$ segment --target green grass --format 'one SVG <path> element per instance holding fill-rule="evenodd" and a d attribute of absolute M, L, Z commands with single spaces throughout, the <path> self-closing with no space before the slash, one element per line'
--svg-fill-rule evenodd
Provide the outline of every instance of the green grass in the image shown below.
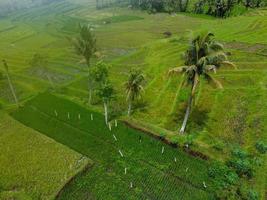
<path fill-rule="evenodd" d="M 151 137 L 130 128 L 120 123 L 110 131 L 106 126 L 102 115 L 98 113 L 88 110 L 70 101 L 45 93 L 38 96 L 30 101 L 22 108 L 13 114 L 14 117 L 26 125 L 35 129 L 43 133 L 61 143 L 92 159 L 95 164 L 92 169 L 84 175 L 76 177 L 75 181 L 66 187 L 62 194 L 61 199 L 82 199 L 87 195 L 100 199 L 117 199 L 123 197 L 125 199 L 164 199 L 168 198 L 175 199 L 212 199 L 211 184 L 206 191 L 203 186 L 203 181 L 209 184 L 209 179 L 207 174 L 208 164 L 207 162 L 188 155 L 179 149 L 175 149 Z M 124 157 L 120 156 L 119 149 L 123 153 Z M 142 142 L 139 144 L 139 137 L 142 137 Z M 115 141 L 113 134 L 114 134 L 119 141 Z M 166 148 L 161 155 L 162 147 Z M 125 167 L 129 170 L 124 174 Z M 130 188 L 131 181 L 134 187 Z M 93 114 L 93 122 L 91 119 L 91 114 Z M 56 118 L 55 111 L 59 114 Z M 81 119 L 77 118 L 80 113 Z M 173 162 L 176 157 L 177 162 Z M 70 116 L 68 120 L 68 112 Z"/>
<path fill-rule="evenodd" d="M 1 149 L 0 160 L 0 199 L 6 200 L 9 199 L 18 199 L 22 200 L 27 199 L 53 199 L 66 182 L 78 172 L 91 162 L 86 158 L 63 145 L 57 143 L 53 140 L 28 127 L 26 127 L 12 118 L 8 115 L 0 111 L 1 122 L 0 120 L 0 145 Z"/>
<path fill-rule="evenodd" d="M 166 132 L 169 138 L 177 133 L 182 121 L 189 89 L 179 87 L 181 77 L 167 78 L 166 73 L 172 67 L 184 63 L 180 53 L 185 51 L 188 44 L 187 40 L 193 33 L 205 30 L 209 30 L 215 33 L 217 39 L 224 43 L 231 55 L 229 59 L 237 64 L 238 70 L 223 67 L 216 76 L 224 84 L 224 91 L 219 91 L 209 86 L 202 85 L 197 97 L 197 103 L 190 117 L 187 132 L 195 137 L 193 147 L 215 159 L 226 160 L 232 146 L 239 145 L 253 153 L 255 150 L 254 145 L 257 140 L 263 140 L 267 142 L 266 129 L 266 107 L 264 103 L 266 99 L 267 31 L 267 9 L 259 9 L 247 12 L 242 16 L 219 19 L 204 15 L 186 14 L 169 15 L 162 13 L 150 15 L 145 12 L 123 8 L 112 8 L 100 10 L 95 10 L 93 2 L 84 0 L 74 1 L 55 2 L 50 5 L 20 11 L 0 20 L 0 57 L 7 59 L 10 66 L 10 73 L 20 100 L 25 100 L 37 93 L 45 90 L 50 86 L 40 69 L 36 69 L 29 66 L 29 61 L 36 52 L 46 56 L 48 60 L 48 71 L 57 86 L 65 86 L 59 89 L 59 93 L 83 102 L 87 102 L 87 84 L 84 75 L 84 66 L 79 63 L 81 58 L 76 56 L 67 38 L 72 37 L 77 31 L 78 23 L 89 23 L 94 26 L 97 38 L 98 50 L 103 54 L 103 59 L 111 64 L 110 77 L 117 91 L 117 102 L 122 110 L 126 110 L 126 105 L 123 84 L 127 77 L 125 73 L 133 67 L 141 68 L 144 72 L 147 80 L 143 100 L 135 105 L 135 110 L 132 121 L 154 130 L 158 133 Z M 5 79 L 0 81 L 0 100 L 2 105 L 7 106 L 14 103 Z M 262 175 L 265 169 L 261 168 L 257 170 L 257 176 L 250 184 L 254 184 L 264 200 L 266 182 Z M 94 109 L 101 110 L 102 106 L 101 101 L 95 97 L 95 104 Z M 173 33 L 173 37 L 165 40 L 163 34 L 166 30 Z M 222 151 L 217 151 L 216 146 L 222 143 L 224 147 Z M 112 23 L 105 24 L 102 22 L 108 20 Z M 240 12 L 239 7 L 234 13 Z M 4 71 L 1 66 L 0 71 Z"/>

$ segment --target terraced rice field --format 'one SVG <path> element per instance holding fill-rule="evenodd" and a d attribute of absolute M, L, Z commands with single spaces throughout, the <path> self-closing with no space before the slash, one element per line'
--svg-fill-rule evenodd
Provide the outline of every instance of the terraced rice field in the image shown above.
<path fill-rule="evenodd" d="M 83 199 L 86 197 L 100 199 L 174 199 L 213 199 L 209 183 L 209 179 L 207 174 L 208 162 L 188 155 L 181 150 L 173 148 L 147 135 L 127 127 L 122 123 L 118 121 L 117 128 L 113 122 L 111 132 L 105 124 L 102 115 L 98 113 L 84 108 L 72 102 L 50 94 L 44 93 L 39 95 L 27 103 L 24 107 L 13 113 L 13 117 L 30 127 L 43 133 L 59 142 L 92 159 L 94 164 L 90 170 L 75 178 L 73 182 L 66 186 L 59 197 L 59 199 Z M 207 184 L 210 188 L 204 189 L 203 182 Z"/>

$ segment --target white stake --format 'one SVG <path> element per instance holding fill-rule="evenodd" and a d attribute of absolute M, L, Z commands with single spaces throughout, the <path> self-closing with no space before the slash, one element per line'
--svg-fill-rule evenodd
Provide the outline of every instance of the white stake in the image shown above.
<path fill-rule="evenodd" d="M 117 120 L 115 120 L 115 127 L 119 126 L 118 125 Z"/>
<path fill-rule="evenodd" d="M 93 120 L 93 114 L 91 114 L 91 120 Z"/>
<path fill-rule="evenodd" d="M 68 119 L 70 119 L 70 115 L 68 111 Z"/>
<path fill-rule="evenodd" d="M 125 176 L 127 173 L 127 168 L 125 168 L 124 173 L 125 171 Z"/>
<path fill-rule="evenodd" d="M 111 131 L 112 130 L 111 125 L 111 123 L 108 123 L 109 130 Z"/>
<path fill-rule="evenodd" d="M 165 149 L 163 145 L 162 149 L 162 153 L 161 151 L 162 155 L 164 153 L 164 149 Z"/>
<path fill-rule="evenodd" d="M 174 159 L 175 162 L 177 162 L 176 156 Z"/>
<path fill-rule="evenodd" d="M 56 110 L 54 111 L 56 118 L 58 115 L 58 114 Z"/>
<path fill-rule="evenodd" d="M 113 136 L 115 140 L 116 142 L 117 140 L 117 139 L 115 135 L 113 133 Z"/>
<path fill-rule="evenodd" d="M 81 115 L 79 113 L 78 117 L 79 121 L 81 119 Z"/>
<path fill-rule="evenodd" d="M 122 158 L 123 156 L 123 155 L 120 149 L 119 152 L 121 156 Z"/>
<path fill-rule="evenodd" d="M 206 184 L 203 180 L 203 184 L 204 188 L 207 188 Z"/>
<path fill-rule="evenodd" d="M 133 184 L 134 183 L 130 182 L 130 188 L 133 188 Z"/>

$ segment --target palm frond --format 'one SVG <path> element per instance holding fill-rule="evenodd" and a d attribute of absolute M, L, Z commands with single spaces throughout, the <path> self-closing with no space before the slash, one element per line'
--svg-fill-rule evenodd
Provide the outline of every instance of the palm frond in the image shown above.
<path fill-rule="evenodd" d="M 214 85 L 218 88 L 221 89 L 223 89 L 223 87 L 220 81 L 219 81 L 210 75 L 206 73 L 205 72 L 204 77 L 208 82 L 209 84 Z"/>
<path fill-rule="evenodd" d="M 237 66 L 233 63 L 229 61 L 222 61 L 221 64 L 224 65 L 232 67 L 235 69 L 237 69 Z"/>
<path fill-rule="evenodd" d="M 206 65 L 205 70 L 208 71 L 213 71 L 216 75 L 217 70 L 217 66 L 215 65 Z"/>
<path fill-rule="evenodd" d="M 169 75 L 184 73 L 187 69 L 189 66 L 179 66 L 181 67 L 176 67 L 170 70 L 169 69 L 168 75 L 171 76 Z"/>

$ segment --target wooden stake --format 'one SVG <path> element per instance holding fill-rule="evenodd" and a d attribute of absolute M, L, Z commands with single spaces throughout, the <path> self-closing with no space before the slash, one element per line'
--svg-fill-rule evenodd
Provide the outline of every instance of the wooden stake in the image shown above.
<path fill-rule="evenodd" d="M 118 125 L 117 120 L 115 120 L 115 127 L 119 126 Z"/>
<path fill-rule="evenodd" d="M 117 139 L 115 135 L 113 133 L 113 136 L 115 140 L 116 142 L 117 140 Z"/>
<path fill-rule="evenodd" d="M 124 158 L 124 156 L 121 151 L 120 149 L 119 152 L 122 158 L 123 156 Z"/>

